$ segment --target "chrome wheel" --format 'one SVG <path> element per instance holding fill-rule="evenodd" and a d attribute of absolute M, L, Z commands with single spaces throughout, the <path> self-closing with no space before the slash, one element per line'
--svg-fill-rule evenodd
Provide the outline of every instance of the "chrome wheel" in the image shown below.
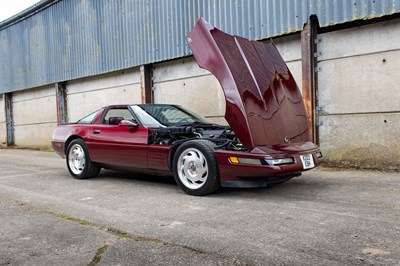
<path fill-rule="evenodd" d="M 77 144 L 75 144 L 69 149 L 68 160 L 68 164 L 70 169 L 75 175 L 79 175 L 84 171 L 86 163 L 86 157 L 85 152 L 81 145 Z"/>
<path fill-rule="evenodd" d="M 100 167 L 92 162 L 86 145 L 83 139 L 78 138 L 71 141 L 68 145 L 66 152 L 66 162 L 69 173 L 70 172 L 71 176 L 77 179 L 82 179 L 94 177 L 98 175 L 101 169 Z"/>
<path fill-rule="evenodd" d="M 186 148 L 180 155 L 177 161 L 177 173 L 180 180 L 187 188 L 192 189 L 198 189 L 204 185 L 207 179 L 209 173 L 208 164 L 206 159 L 202 152 L 195 148 Z"/>

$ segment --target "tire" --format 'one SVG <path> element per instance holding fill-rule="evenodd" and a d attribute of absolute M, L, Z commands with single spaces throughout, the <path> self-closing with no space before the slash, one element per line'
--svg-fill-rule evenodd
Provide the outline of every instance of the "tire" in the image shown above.
<path fill-rule="evenodd" d="M 71 176 L 77 179 L 84 179 L 94 177 L 98 175 L 101 169 L 101 168 L 93 164 L 90 159 L 86 144 L 82 139 L 74 139 L 68 146 L 66 153 L 66 159 L 67 167 Z"/>
<path fill-rule="evenodd" d="M 173 170 L 175 181 L 182 190 L 189 195 L 200 196 L 206 195 L 214 192 L 219 189 L 221 185 L 219 175 L 217 162 L 214 155 L 214 149 L 215 145 L 213 142 L 206 140 L 192 140 L 184 143 L 179 147 L 174 155 L 173 164 Z"/>

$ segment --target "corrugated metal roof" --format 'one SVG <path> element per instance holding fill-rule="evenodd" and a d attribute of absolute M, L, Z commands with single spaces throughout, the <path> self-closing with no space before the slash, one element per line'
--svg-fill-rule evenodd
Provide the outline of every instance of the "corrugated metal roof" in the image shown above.
<path fill-rule="evenodd" d="M 263 39 L 299 31 L 310 15 L 317 14 L 321 27 L 359 20 L 375 18 L 400 12 L 400 0 L 232 0 L 115 0 L 111 1 L 101 0 L 44 0 L 20 14 L 0 23 L 0 93 L 8 92 L 123 69 L 153 62 L 157 62 L 186 56 L 191 54 L 184 37 L 192 28 L 200 16 L 227 33 L 253 39 Z"/>

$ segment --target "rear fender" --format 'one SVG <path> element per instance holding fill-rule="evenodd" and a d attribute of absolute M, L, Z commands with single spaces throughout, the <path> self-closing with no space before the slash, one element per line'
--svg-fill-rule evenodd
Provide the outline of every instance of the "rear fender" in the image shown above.
<path fill-rule="evenodd" d="M 74 140 L 79 138 L 82 139 L 80 136 L 76 135 L 73 135 L 71 136 L 66 140 L 64 148 L 64 152 L 65 156 L 67 152 L 67 149 L 70 143 Z"/>

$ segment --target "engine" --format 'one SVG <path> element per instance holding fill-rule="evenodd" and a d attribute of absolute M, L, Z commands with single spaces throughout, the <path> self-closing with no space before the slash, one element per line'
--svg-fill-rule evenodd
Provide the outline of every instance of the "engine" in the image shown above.
<path fill-rule="evenodd" d="M 172 145 L 178 142 L 181 142 L 192 139 L 206 139 L 211 141 L 215 143 L 217 149 L 236 150 L 244 150 L 241 143 L 240 143 L 235 134 L 228 126 L 223 126 L 211 124 L 202 124 L 204 125 L 182 126 L 172 126 L 163 128 L 159 128 L 153 129 L 153 133 L 149 142 L 153 144 L 166 145 Z"/>

